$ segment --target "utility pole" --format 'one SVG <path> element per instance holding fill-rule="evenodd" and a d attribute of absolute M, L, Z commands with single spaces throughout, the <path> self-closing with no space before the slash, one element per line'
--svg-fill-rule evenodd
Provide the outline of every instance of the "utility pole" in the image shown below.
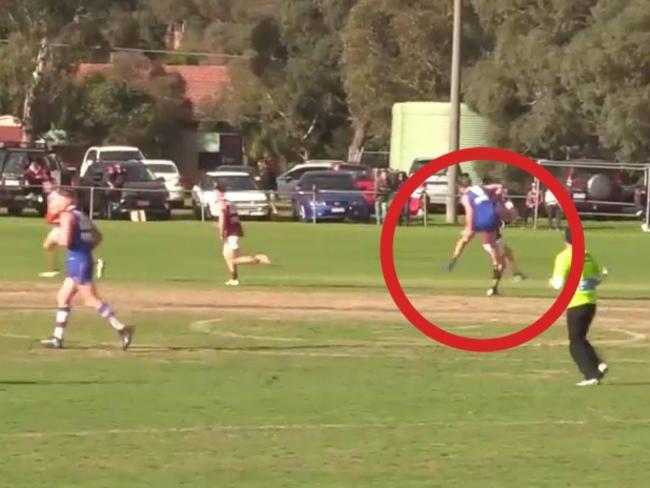
<path fill-rule="evenodd" d="M 456 151 L 460 148 L 460 99 L 461 77 L 461 38 L 462 16 L 462 0 L 454 0 L 452 56 L 451 81 L 449 128 L 449 152 Z M 448 168 L 448 193 L 446 205 L 446 219 L 447 223 L 453 224 L 457 223 L 458 218 L 457 214 L 456 191 L 458 175 L 458 165 L 453 165 Z"/>

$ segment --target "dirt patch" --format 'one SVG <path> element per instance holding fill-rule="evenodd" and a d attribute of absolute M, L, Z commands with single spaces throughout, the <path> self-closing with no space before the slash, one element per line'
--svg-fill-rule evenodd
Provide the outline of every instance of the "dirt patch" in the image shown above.
<path fill-rule="evenodd" d="M 365 291 L 354 290 L 344 293 L 337 291 L 297 291 L 285 289 L 264 290 L 256 289 L 233 289 L 169 288 L 135 285 L 118 285 L 107 283 L 101 286 L 102 294 L 113 304 L 123 310 L 219 311 L 233 313 L 257 314 L 261 316 L 280 319 L 284 317 L 321 320 L 325 317 L 352 318 L 359 320 L 404 320 L 386 291 L 369 290 Z M 501 324 L 520 324 L 533 322 L 552 303 L 551 299 L 417 295 L 413 299 L 413 303 L 423 315 L 433 321 L 444 323 Z M 0 282 L 0 309 L 51 309 L 54 304 L 58 283 L 20 283 Z M 650 305 L 648 301 L 603 300 L 599 304 L 598 323 L 630 330 L 650 330 L 650 319 L 647 313 Z"/>

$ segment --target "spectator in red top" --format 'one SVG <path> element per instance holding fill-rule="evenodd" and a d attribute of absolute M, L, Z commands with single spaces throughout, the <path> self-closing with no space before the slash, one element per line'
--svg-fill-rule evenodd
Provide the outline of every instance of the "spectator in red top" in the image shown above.
<path fill-rule="evenodd" d="M 43 185 L 52 182 L 52 177 L 40 158 L 32 158 L 30 157 L 28 166 L 22 175 L 26 185 L 29 189 L 29 191 L 34 191 L 36 187 L 42 189 Z"/>
<path fill-rule="evenodd" d="M 523 219 L 524 217 L 524 226 L 527 227 L 529 218 L 534 215 L 535 208 L 539 206 L 540 202 L 539 196 L 536 185 L 532 182 L 529 191 L 527 192 L 525 205 Z"/>

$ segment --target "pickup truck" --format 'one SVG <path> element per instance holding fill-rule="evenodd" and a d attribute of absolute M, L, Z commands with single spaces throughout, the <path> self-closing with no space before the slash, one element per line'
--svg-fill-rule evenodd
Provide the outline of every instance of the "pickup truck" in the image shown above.
<path fill-rule="evenodd" d="M 7 207 L 9 215 L 20 216 L 25 208 L 33 208 L 42 216 L 46 211 L 46 200 L 42 188 L 29 187 L 24 180 L 24 173 L 32 160 L 38 160 L 49 175 L 51 183 L 55 185 L 71 185 L 76 173 L 75 169 L 64 164 L 58 156 L 50 152 L 46 146 L 34 144 L 14 144 L 0 143 L 0 207 Z"/>

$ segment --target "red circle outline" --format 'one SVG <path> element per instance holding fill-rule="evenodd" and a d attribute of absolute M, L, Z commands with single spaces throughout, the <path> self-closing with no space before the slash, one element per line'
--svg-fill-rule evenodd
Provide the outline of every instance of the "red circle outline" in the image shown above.
<path fill-rule="evenodd" d="M 411 324 L 433 340 L 452 348 L 473 352 L 493 352 L 507 350 L 523 344 L 537 337 L 549 328 L 562 316 L 578 287 L 583 269 L 585 248 L 584 235 L 580 217 L 571 197 L 559 182 L 548 170 L 516 152 L 492 147 L 480 147 L 459 150 L 445 155 L 429 162 L 408 179 L 395 196 L 387 212 L 381 235 L 380 248 L 381 263 L 384 280 L 393 300 L 398 308 Z M 422 184 L 428 177 L 452 165 L 470 161 L 482 161 L 497 161 L 517 167 L 536 177 L 556 196 L 563 210 L 571 232 L 573 249 L 570 270 L 564 288 L 549 309 L 537 320 L 525 328 L 509 335 L 487 339 L 469 338 L 453 334 L 439 327 L 422 316 L 405 294 L 396 271 L 394 259 L 394 237 L 401 210 L 407 203 L 408 199 Z"/>

